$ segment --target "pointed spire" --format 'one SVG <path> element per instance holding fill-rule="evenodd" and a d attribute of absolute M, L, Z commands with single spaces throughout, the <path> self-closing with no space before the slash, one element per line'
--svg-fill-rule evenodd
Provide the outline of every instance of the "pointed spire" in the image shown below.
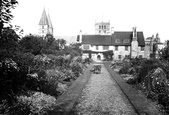
<path fill-rule="evenodd" d="M 48 16 L 47 16 L 50 29 L 51 28 L 53 28 L 52 21 L 51 21 L 49 13 L 48 12 Z"/>
<path fill-rule="evenodd" d="M 40 25 L 49 25 L 49 23 L 48 18 L 46 14 L 45 7 L 42 14 L 39 24 Z"/>

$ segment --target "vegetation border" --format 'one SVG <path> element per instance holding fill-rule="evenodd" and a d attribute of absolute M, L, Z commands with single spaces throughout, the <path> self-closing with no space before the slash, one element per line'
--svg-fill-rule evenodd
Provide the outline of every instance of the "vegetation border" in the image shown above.
<path fill-rule="evenodd" d="M 130 85 L 125 82 L 122 78 L 111 69 L 109 65 L 110 65 L 110 62 L 104 62 L 104 64 L 106 68 L 112 77 L 117 83 L 122 91 L 126 96 L 129 100 L 135 109 L 138 114 L 143 115 L 163 115 L 155 108 L 156 107 L 152 105 L 148 99 L 141 94 L 135 89 Z"/>
<path fill-rule="evenodd" d="M 56 105 L 55 105 L 53 110 L 49 110 L 45 115 L 69 115 L 71 111 L 72 110 L 75 103 L 82 91 L 85 85 L 88 81 L 90 77 L 90 70 L 92 66 L 93 65 L 89 65 L 89 66 L 80 77 L 78 77 L 75 81 L 69 88 L 67 91 L 68 92 L 66 92 L 59 97 L 56 102 Z"/>

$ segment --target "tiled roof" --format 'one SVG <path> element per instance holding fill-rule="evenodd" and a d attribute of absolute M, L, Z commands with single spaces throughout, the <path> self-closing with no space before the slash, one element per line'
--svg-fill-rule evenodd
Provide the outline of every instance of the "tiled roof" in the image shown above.
<path fill-rule="evenodd" d="M 115 34 L 112 35 L 82 35 L 82 44 L 86 44 L 101 45 L 116 45 L 118 46 L 131 45 L 132 36 L 132 32 L 121 32 L 123 31 L 119 32 L 121 31 L 117 32 L 119 31 L 113 33 Z M 140 46 L 144 46 L 145 44 L 143 33 L 144 32 L 137 32 L 137 38 L 139 47 Z M 79 35 L 78 38 L 76 39 L 79 39 Z"/>
<path fill-rule="evenodd" d="M 47 17 L 45 9 L 44 10 L 41 17 L 39 24 L 40 25 L 49 25 L 48 17 Z"/>

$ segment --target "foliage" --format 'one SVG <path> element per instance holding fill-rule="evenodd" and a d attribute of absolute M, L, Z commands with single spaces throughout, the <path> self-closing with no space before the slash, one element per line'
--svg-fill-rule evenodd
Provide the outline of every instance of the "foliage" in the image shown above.
<path fill-rule="evenodd" d="M 0 15 L 1 13 L 0 20 L 0 28 L 1 30 L 4 26 L 4 24 L 8 24 L 11 20 L 13 17 L 13 15 L 11 13 L 11 9 L 14 9 L 15 8 L 17 3 L 19 3 L 15 0 L 1 0 L 1 11 Z"/>
<path fill-rule="evenodd" d="M 112 56 L 114 55 L 113 50 L 110 50 L 103 52 L 104 58 L 110 60 L 112 60 Z"/>
<path fill-rule="evenodd" d="M 167 41 L 165 42 L 167 42 L 167 46 L 164 48 L 159 52 L 160 56 L 160 58 L 165 60 L 169 61 L 169 40 Z"/>
<path fill-rule="evenodd" d="M 9 27 L 5 27 L 7 28 L 2 29 L 0 37 L 0 45 L 1 43 L 0 48 L 0 59 L 4 59 L 6 57 L 10 57 L 14 55 L 14 54 L 18 49 L 18 43 L 19 37 L 14 30 Z"/>
<path fill-rule="evenodd" d="M 35 55 L 41 54 L 41 51 L 42 49 L 45 45 L 45 43 L 42 37 L 38 36 L 30 35 L 26 35 L 28 36 L 23 37 L 19 42 L 24 52 L 30 52 L 34 54 Z"/>
<path fill-rule="evenodd" d="M 154 101 L 157 101 L 159 105 L 160 104 L 162 108 L 161 109 L 165 111 L 169 109 L 169 88 L 168 74 L 169 72 L 169 63 L 167 60 L 149 59 L 134 59 L 136 60 L 131 60 L 127 63 L 124 63 L 124 64 L 120 71 L 123 74 L 130 74 L 132 75 L 132 79 L 128 79 L 127 82 L 127 83 L 139 86 L 139 87 L 146 95 L 146 96 Z M 130 67 L 129 65 L 130 63 Z"/>

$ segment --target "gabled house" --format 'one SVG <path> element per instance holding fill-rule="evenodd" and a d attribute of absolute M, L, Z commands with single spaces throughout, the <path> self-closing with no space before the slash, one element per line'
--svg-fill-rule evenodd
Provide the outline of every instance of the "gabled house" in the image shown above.
<path fill-rule="evenodd" d="M 85 58 L 89 57 L 93 59 L 94 60 L 103 60 L 104 58 L 103 52 L 111 50 L 114 54 L 113 57 L 114 60 L 121 60 L 128 56 L 133 57 L 131 58 L 140 57 L 144 58 L 144 50 L 145 44 L 143 32 L 137 32 L 136 30 L 136 26 L 135 28 L 134 26 L 133 31 L 111 31 L 111 34 L 107 35 L 82 35 L 82 31 L 77 37 L 77 41 L 82 44 L 83 53 L 82 57 Z"/>

